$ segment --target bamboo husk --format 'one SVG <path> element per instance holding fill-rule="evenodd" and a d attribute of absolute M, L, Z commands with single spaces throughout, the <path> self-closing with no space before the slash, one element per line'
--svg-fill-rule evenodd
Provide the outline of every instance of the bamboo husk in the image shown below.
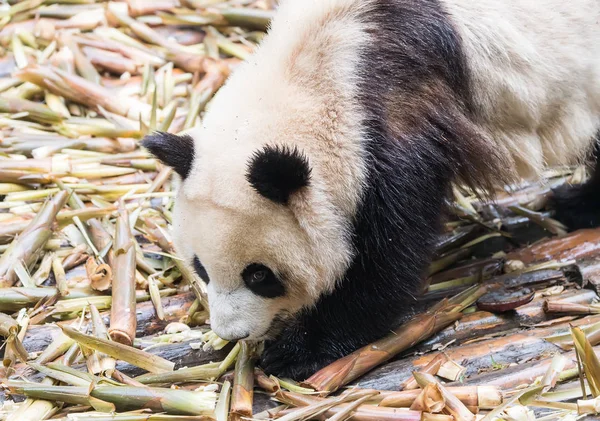
<path fill-rule="evenodd" d="M 85 266 L 86 268 L 86 272 L 90 280 L 90 285 L 94 290 L 101 291 L 106 291 L 111 287 L 112 283 L 112 270 L 110 265 L 105 264 L 98 265 L 93 257 L 89 257 L 86 262 Z"/>
<path fill-rule="evenodd" d="M 20 237 L 14 240 L 8 250 L 6 250 L 0 259 L 0 288 L 4 288 L 12 286 L 16 281 L 15 265 L 17 261 L 22 261 L 27 267 L 35 258 L 37 251 L 44 246 L 49 239 L 52 233 L 52 225 L 59 210 L 65 205 L 68 198 L 68 193 L 64 192 L 60 192 L 47 202 L 21 235 Z"/>
<path fill-rule="evenodd" d="M 430 385 L 435 385 L 436 389 L 436 393 L 439 393 L 441 399 L 445 401 L 444 410 L 448 415 L 452 415 L 458 421 L 474 421 L 476 418 L 474 414 L 455 396 L 449 391 L 430 374 L 420 373 L 415 373 L 414 376 L 419 385 L 424 388 Z"/>
<path fill-rule="evenodd" d="M 533 211 L 523 207 L 515 205 L 509 207 L 509 209 L 519 215 L 525 216 L 535 223 L 541 226 L 553 234 L 560 236 L 563 236 L 567 234 L 567 227 L 558 221 L 551 218 L 547 217 L 542 213 Z"/>
<path fill-rule="evenodd" d="M 4 313 L 0 313 L 0 336 L 7 337 L 12 334 L 17 332 L 19 330 L 19 326 L 16 320 Z"/>
<path fill-rule="evenodd" d="M 412 404 L 409 409 L 428 413 L 440 413 L 446 406 L 446 401 L 444 396 L 437 383 L 430 383 L 425 386 Z"/>
<path fill-rule="evenodd" d="M 217 403 L 215 410 L 215 415 L 216 421 L 227 421 L 229 412 L 230 396 L 231 384 L 229 381 L 225 381 L 222 386 Z"/>
<path fill-rule="evenodd" d="M 111 310 L 111 320 L 110 327 L 108 331 L 111 338 L 116 341 L 126 345 L 131 345 L 135 337 L 136 325 L 137 320 L 135 310 L 135 278 L 136 256 L 135 244 L 131 234 L 131 230 L 129 224 L 129 215 L 125 209 L 121 209 L 117 221 L 114 248 L 112 294 L 113 300 Z"/>
<path fill-rule="evenodd" d="M 114 101 L 112 96 L 109 91 L 102 87 L 94 84 L 81 77 L 63 71 L 55 67 L 29 66 L 21 70 L 16 76 L 21 79 L 30 82 L 48 90 L 53 93 L 65 97 L 71 101 L 81 103 L 93 109 L 97 110 L 101 107 L 109 111 L 119 115 L 129 117 L 134 120 L 141 116 L 147 116 L 151 108 L 145 104 L 132 99 L 128 99 L 122 98 L 118 101 Z"/>
<path fill-rule="evenodd" d="M 87 364 L 89 371 L 93 374 L 105 373 L 110 376 L 115 371 L 116 363 L 114 359 L 103 353 L 94 350 L 87 358 Z M 108 337 L 108 332 L 99 312 L 95 306 L 90 305 L 90 310 L 93 335 L 98 338 L 107 339 Z"/>
<path fill-rule="evenodd" d="M 84 244 L 78 246 L 66 257 L 65 257 L 61 263 L 64 271 L 68 271 L 78 266 L 87 260 L 87 254 L 88 246 Z"/>
<path fill-rule="evenodd" d="M 440 353 L 434 358 L 424 367 L 419 370 L 420 373 L 436 374 L 444 362 L 448 361 L 447 355 Z M 413 375 L 400 385 L 400 390 L 411 390 L 419 388 L 419 387 Z"/>
<path fill-rule="evenodd" d="M 275 393 L 281 390 L 280 384 L 275 380 L 271 377 L 267 376 L 263 371 L 258 368 L 255 368 L 254 373 L 255 379 L 255 383 L 262 389 L 270 393 Z"/>
<path fill-rule="evenodd" d="M 39 372 L 55 380 L 67 385 L 89 387 L 93 381 L 99 380 L 101 379 L 90 376 L 83 376 L 87 373 L 81 373 L 76 370 L 68 370 L 69 367 L 63 366 L 59 364 L 52 364 L 54 368 L 44 366 L 34 363 L 29 363 L 30 366 Z"/>

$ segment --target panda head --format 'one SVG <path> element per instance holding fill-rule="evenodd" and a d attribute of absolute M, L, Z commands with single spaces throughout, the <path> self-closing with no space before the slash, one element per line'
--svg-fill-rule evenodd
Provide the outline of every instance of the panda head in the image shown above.
<path fill-rule="evenodd" d="M 347 182 L 356 169 L 347 165 L 339 168 L 336 160 L 319 145 L 321 135 L 315 124 L 322 110 L 313 108 L 314 100 L 303 101 L 302 94 L 280 92 L 276 95 L 248 92 L 251 81 L 239 88 L 234 76 L 216 95 L 200 126 L 182 135 L 154 132 L 141 143 L 155 156 L 178 173 L 182 180 L 175 199 L 172 230 L 175 246 L 180 257 L 190 264 L 207 284 L 211 325 L 216 334 L 227 340 L 241 339 L 256 340 L 272 339 L 298 312 L 315 304 L 322 295 L 332 291 L 347 269 L 351 260 L 351 222 L 357 190 L 337 181 Z M 245 91 L 245 101 L 239 101 L 239 91 Z"/>
<path fill-rule="evenodd" d="M 310 156 L 297 146 L 276 143 L 252 146 L 243 142 L 225 147 L 218 139 L 211 142 L 203 128 L 198 132 L 180 136 L 156 132 L 144 140 L 143 145 L 165 164 L 172 167 L 183 180 L 175 199 L 173 234 L 177 251 L 207 284 L 212 329 L 221 337 L 228 340 L 242 339 L 255 340 L 271 339 L 299 311 L 314 304 L 322 294 L 331 291 L 350 261 L 346 224 L 337 221 L 336 210 L 327 200 L 314 176 Z"/>

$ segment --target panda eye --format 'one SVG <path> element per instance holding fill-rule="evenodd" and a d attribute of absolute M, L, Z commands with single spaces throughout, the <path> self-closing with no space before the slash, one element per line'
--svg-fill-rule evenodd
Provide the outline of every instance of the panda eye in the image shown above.
<path fill-rule="evenodd" d="M 252 274 L 252 278 L 251 281 L 252 283 L 256 283 L 261 282 L 265 280 L 267 276 L 267 271 L 265 270 L 258 270 Z"/>
<path fill-rule="evenodd" d="M 266 298 L 276 298 L 285 294 L 285 288 L 281 280 L 267 267 L 261 264 L 254 263 L 247 266 L 242 273 L 242 277 L 246 285 L 253 293 Z"/>
<path fill-rule="evenodd" d="M 206 284 L 210 283 L 209 282 L 209 278 L 206 270 L 202 264 L 197 256 L 194 256 L 193 261 L 193 266 L 195 271 Z"/>

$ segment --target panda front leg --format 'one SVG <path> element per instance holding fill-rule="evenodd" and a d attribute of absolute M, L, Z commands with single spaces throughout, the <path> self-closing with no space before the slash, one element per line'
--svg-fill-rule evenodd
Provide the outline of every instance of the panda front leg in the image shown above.
<path fill-rule="evenodd" d="M 276 340 L 266 342 L 265 347 L 259 363 L 266 373 L 275 375 L 284 378 L 290 378 L 300 381 L 305 379 L 324 366 L 336 359 L 336 355 L 327 355 L 320 343 L 322 338 L 318 337 L 305 326 L 302 322 L 298 322 L 284 330 Z"/>
<path fill-rule="evenodd" d="M 583 184 L 577 185 L 565 185 L 555 189 L 553 193 L 552 204 L 556 212 L 556 219 L 563 223 L 572 231 L 580 229 L 591 228 L 600 226 L 600 139 L 596 145 L 594 156 L 595 162 L 593 172 L 591 178 Z"/>
<path fill-rule="evenodd" d="M 305 311 L 274 340 L 266 343 L 259 364 L 267 373 L 300 381 L 306 379 L 320 369 L 360 348 L 389 334 L 399 325 L 413 314 L 417 302 L 411 293 L 396 286 L 387 284 L 388 279 L 378 279 L 377 275 L 368 276 L 362 272 L 363 265 L 357 262 L 343 281 L 340 287 L 331 294 L 323 297 L 314 307 Z M 412 276 L 401 268 L 397 271 L 405 276 L 405 286 L 411 285 L 410 289 L 417 287 L 421 282 L 417 271 L 413 271 Z"/>

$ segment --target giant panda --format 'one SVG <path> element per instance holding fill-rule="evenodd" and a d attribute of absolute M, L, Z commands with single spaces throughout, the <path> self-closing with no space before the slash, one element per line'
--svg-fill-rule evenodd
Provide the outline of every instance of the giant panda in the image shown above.
<path fill-rule="evenodd" d="M 200 126 L 184 134 L 152 133 L 142 144 L 182 179 L 175 201 L 173 235 L 177 250 L 207 283 L 211 328 L 225 340 L 267 341 L 260 363 L 270 373 L 300 379 L 340 357 L 391 332 L 399 317 L 412 309 L 454 182 L 463 183 L 484 194 L 506 184 L 540 177 L 545 167 L 595 162 L 596 172 L 586 184 L 554 192 L 558 218 L 563 217 L 572 229 L 594 226 L 600 222 L 600 173 L 594 149 L 600 125 L 600 1 L 589 0 L 282 0 L 266 37 L 252 56 L 236 69 L 211 102 Z"/>

